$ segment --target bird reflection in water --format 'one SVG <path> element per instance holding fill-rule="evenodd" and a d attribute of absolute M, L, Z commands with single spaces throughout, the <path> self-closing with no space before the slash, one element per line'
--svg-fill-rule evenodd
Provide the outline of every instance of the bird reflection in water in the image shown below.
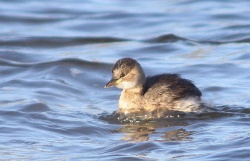
<path fill-rule="evenodd" d="M 164 120 L 166 121 L 160 121 L 141 123 L 133 123 L 120 125 L 123 126 L 117 131 L 124 133 L 124 135 L 122 138 L 122 140 L 137 142 L 148 141 L 152 140 L 157 141 L 185 141 L 192 140 L 192 139 L 191 135 L 195 132 L 185 130 L 183 126 L 187 126 L 188 124 L 187 122 L 178 120 L 172 121 L 168 121 Z"/>

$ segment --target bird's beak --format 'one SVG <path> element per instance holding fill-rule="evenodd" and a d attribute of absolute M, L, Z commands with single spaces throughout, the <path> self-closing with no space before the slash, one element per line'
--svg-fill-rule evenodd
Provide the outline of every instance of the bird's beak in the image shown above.
<path fill-rule="evenodd" d="M 117 80 L 117 79 L 112 78 L 106 85 L 104 88 L 108 88 L 116 85 L 121 82 L 121 78 Z"/>

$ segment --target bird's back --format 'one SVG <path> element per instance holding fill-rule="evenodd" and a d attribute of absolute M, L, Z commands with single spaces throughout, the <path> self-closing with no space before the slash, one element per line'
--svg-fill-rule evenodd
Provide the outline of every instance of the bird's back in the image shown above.
<path fill-rule="evenodd" d="M 173 105 L 176 101 L 187 98 L 200 98 L 202 94 L 201 93 L 197 87 L 189 80 L 181 78 L 179 75 L 175 74 L 161 74 L 159 75 L 151 76 L 147 77 L 146 82 L 144 88 L 144 98 L 146 99 L 153 104 L 155 104 L 161 106 Z"/>

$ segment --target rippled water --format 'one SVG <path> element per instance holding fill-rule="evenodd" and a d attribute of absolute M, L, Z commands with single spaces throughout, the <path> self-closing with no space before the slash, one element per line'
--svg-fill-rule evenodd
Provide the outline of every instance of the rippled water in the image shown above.
<path fill-rule="evenodd" d="M 22 0 L 1 0 L 0 5 L 0 151 L 0 160 L 200 160 L 250 160 L 250 154 L 250 64 L 250 4 L 249 0 L 229 1 L 161 0 L 149 1 L 135 0 L 131 1 L 119 0 L 72 0 L 34 1 Z M 115 61 L 123 57 L 133 57 L 141 63 L 147 74 L 170 73 L 179 73 L 185 78 L 193 80 L 203 93 L 203 99 L 214 111 L 198 114 L 171 115 L 163 120 L 143 121 L 128 123 L 122 123 L 111 115 L 116 110 L 120 90 L 113 88 L 107 89 L 103 88 L 111 76 L 111 68 Z"/>

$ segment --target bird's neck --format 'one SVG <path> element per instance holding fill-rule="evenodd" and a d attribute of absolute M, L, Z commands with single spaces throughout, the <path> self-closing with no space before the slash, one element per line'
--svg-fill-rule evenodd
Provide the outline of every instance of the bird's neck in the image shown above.
<path fill-rule="evenodd" d="M 143 86 L 145 85 L 139 85 L 133 88 L 125 89 L 124 88 L 123 93 L 131 94 L 129 93 L 134 94 L 142 95 L 143 93 Z"/>
<path fill-rule="evenodd" d="M 131 113 L 140 112 L 142 108 L 142 101 L 143 93 L 142 95 L 143 88 L 142 86 L 138 86 L 138 87 L 128 89 L 124 89 L 121 94 L 119 101 L 119 108 L 118 112 L 121 113 L 127 114 Z"/>

